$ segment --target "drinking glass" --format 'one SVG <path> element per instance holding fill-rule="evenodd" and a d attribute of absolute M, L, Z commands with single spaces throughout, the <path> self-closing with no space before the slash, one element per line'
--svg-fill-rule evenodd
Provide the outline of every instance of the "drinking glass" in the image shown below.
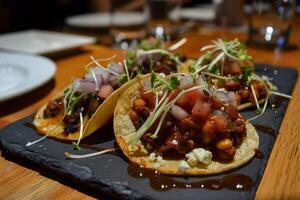
<path fill-rule="evenodd" d="M 180 9 L 181 1 L 179 0 L 147 0 L 147 8 L 149 15 L 149 20 L 147 28 L 149 36 L 150 35 L 152 35 L 158 37 L 162 37 L 166 39 L 172 39 L 176 37 L 178 31 L 180 19 Z"/>
<path fill-rule="evenodd" d="M 287 46 L 289 41 L 290 34 L 292 29 L 292 20 L 294 15 L 295 9 L 295 0 L 271 0 L 273 1 L 254 0 L 252 4 L 252 10 L 249 16 L 249 29 L 248 40 L 249 44 L 258 44 L 266 46 L 283 48 Z"/>
<path fill-rule="evenodd" d="M 115 45 L 116 45 L 126 50 L 131 44 L 133 42 L 146 36 L 146 25 L 148 18 L 148 16 L 145 5 L 145 0 L 126 0 L 128 1 L 111 0 L 111 6 L 110 10 L 111 16 L 111 22 L 110 33 L 113 37 Z"/>

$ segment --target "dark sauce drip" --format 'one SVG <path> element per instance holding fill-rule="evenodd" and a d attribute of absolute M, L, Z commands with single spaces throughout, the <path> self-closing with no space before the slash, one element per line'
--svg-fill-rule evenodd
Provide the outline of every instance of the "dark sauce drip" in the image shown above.
<path fill-rule="evenodd" d="M 267 126 L 261 125 L 254 125 L 254 126 L 256 129 L 261 131 L 274 137 L 275 137 L 275 130 L 272 128 Z"/>
<path fill-rule="evenodd" d="M 249 176 L 241 174 L 234 174 L 225 176 L 219 179 L 210 179 L 197 182 L 191 182 L 193 183 L 179 181 L 175 180 L 175 178 L 170 176 L 164 175 L 159 174 L 157 171 L 146 169 L 135 164 L 130 163 L 127 172 L 131 177 L 140 178 L 148 178 L 151 186 L 154 190 L 161 191 L 167 191 L 173 188 L 200 188 L 214 190 L 219 190 L 225 188 L 232 190 L 243 191 L 247 191 L 251 189 L 253 185 L 253 180 Z"/>
<path fill-rule="evenodd" d="M 259 149 L 255 149 L 255 157 L 259 159 L 263 159 L 264 157 L 263 151 L 262 153 Z"/>

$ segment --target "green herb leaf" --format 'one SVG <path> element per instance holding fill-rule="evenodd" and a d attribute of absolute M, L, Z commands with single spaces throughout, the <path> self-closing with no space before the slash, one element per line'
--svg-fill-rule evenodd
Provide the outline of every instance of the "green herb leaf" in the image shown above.
<path fill-rule="evenodd" d="M 242 66 L 241 69 L 243 72 L 254 72 L 255 69 L 254 66 Z"/>
<path fill-rule="evenodd" d="M 66 88 L 64 91 L 64 94 L 67 94 L 70 90 L 70 88 Z"/>
<path fill-rule="evenodd" d="M 263 110 L 260 108 L 261 109 L 256 109 L 255 112 L 257 114 L 261 114 Z"/>
<path fill-rule="evenodd" d="M 167 89 L 170 91 L 179 86 L 180 82 L 176 77 L 171 77 L 170 81 L 168 82 Z"/>
<path fill-rule="evenodd" d="M 196 71 L 194 65 L 192 64 L 191 63 L 188 67 L 189 74 L 190 73 L 194 73 Z"/>
<path fill-rule="evenodd" d="M 240 81 L 239 76 L 233 76 L 231 79 L 235 82 L 239 83 Z"/>
<path fill-rule="evenodd" d="M 123 84 L 127 82 L 128 80 L 128 78 L 126 74 L 122 74 L 121 76 L 120 74 L 119 81 L 122 85 Z"/>

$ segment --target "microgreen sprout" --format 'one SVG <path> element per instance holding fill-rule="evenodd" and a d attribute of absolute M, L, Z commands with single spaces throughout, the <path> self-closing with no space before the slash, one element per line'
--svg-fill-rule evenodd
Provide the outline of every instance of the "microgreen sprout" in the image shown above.
<path fill-rule="evenodd" d="M 97 152 L 86 154 L 83 155 L 71 154 L 67 152 L 64 153 L 67 158 L 74 159 L 80 159 L 92 157 L 100 155 L 111 152 L 118 150 L 115 148 L 109 148 L 111 149 L 107 149 Z"/>
<path fill-rule="evenodd" d="M 82 137 L 83 139 L 83 125 L 84 127 L 83 120 L 83 116 L 81 111 L 79 117 L 80 115 L 80 134 L 78 139 L 77 142 L 73 142 L 72 144 L 74 145 L 74 148 L 80 150 L 80 145 L 79 147 Z"/>

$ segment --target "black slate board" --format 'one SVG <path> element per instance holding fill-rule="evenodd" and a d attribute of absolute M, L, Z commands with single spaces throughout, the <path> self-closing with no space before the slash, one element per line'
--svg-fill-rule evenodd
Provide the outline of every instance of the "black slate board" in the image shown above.
<path fill-rule="evenodd" d="M 218 179 L 233 174 L 244 174 L 252 178 L 254 185 L 250 191 L 237 191 L 227 189 L 213 190 L 196 188 L 186 189 L 173 189 L 163 192 L 152 189 L 147 178 L 135 178 L 130 176 L 127 172 L 129 164 L 119 151 L 116 155 L 108 154 L 92 158 L 77 160 L 68 160 L 64 155 L 65 151 L 77 154 L 94 152 L 94 150 L 84 148 L 79 152 L 73 149 L 72 145 L 64 143 L 51 139 L 47 139 L 35 145 L 26 148 L 25 145 L 28 141 L 33 141 L 41 137 L 31 128 L 27 124 L 32 122 L 32 116 L 27 117 L 0 130 L 0 138 L 3 155 L 8 159 L 14 160 L 18 163 L 20 159 L 29 162 L 29 167 L 38 166 L 37 170 L 44 174 L 45 170 L 50 178 L 56 178 L 57 174 L 64 183 L 71 182 L 71 186 L 79 185 L 89 189 L 83 191 L 93 195 L 93 191 L 101 192 L 116 198 L 129 199 L 174 199 L 172 200 L 193 198 L 202 199 L 253 199 L 268 160 L 288 103 L 287 99 L 281 99 L 280 105 L 275 106 L 273 109 L 269 106 L 265 114 L 257 120 L 253 121 L 253 124 L 260 124 L 274 129 L 275 135 L 267 134 L 262 131 L 258 130 L 260 141 L 259 149 L 264 155 L 263 159 L 254 158 L 251 162 L 239 168 L 226 173 L 211 176 L 193 177 L 175 177 L 177 181 L 191 183 L 211 179 Z M 293 69 L 287 68 L 283 69 L 265 64 L 257 64 L 257 73 L 266 75 L 274 78 L 272 82 L 277 86 L 279 91 L 290 95 L 297 79 L 297 71 Z M 114 139 L 112 134 L 111 125 L 99 130 L 91 136 L 85 139 L 83 143 L 99 147 L 111 147 L 115 146 Z M 241 112 L 246 117 L 253 115 L 253 111 L 250 110 Z"/>

